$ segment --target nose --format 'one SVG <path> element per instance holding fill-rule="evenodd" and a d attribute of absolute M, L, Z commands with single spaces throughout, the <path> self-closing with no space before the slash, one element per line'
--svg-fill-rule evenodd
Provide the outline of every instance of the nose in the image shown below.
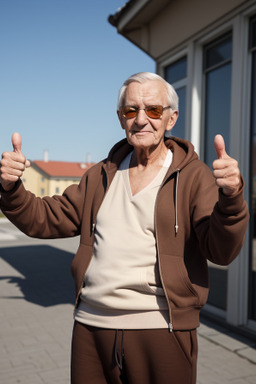
<path fill-rule="evenodd" d="M 148 119 L 146 113 L 144 109 L 139 109 L 137 112 L 136 118 L 135 119 L 135 123 L 139 126 L 143 126 L 147 124 L 148 123 Z"/>

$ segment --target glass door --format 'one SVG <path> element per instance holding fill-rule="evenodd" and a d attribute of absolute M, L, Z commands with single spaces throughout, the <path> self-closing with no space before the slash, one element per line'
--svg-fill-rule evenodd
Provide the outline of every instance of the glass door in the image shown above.
<path fill-rule="evenodd" d="M 250 210 L 251 218 L 250 227 L 251 249 L 250 256 L 249 279 L 249 319 L 256 320 L 256 16 L 251 19 L 250 26 L 249 52 L 251 56 L 252 69 L 251 76 L 251 114 L 250 119 L 251 135 L 250 162 Z"/>
<path fill-rule="evenodd" d="M 214 138 L 216 134 L 220 134 L 224 137 L 227 153 L 229 150 L 230 126 L 231 87 L 232 59 L 232 35 L 228 34 L 212 42 L 204 47 L 203 65 L 205 85 L 204 130 L 204 160 L 211 169 L 212 167 L 212 162 L 216 159 L 216 155 L 214 147 Z M 227 267 L 217 266 L 209 262 L 210 290 L 208 303 L 222 310 L 226 310 L 227 306 Z"/>

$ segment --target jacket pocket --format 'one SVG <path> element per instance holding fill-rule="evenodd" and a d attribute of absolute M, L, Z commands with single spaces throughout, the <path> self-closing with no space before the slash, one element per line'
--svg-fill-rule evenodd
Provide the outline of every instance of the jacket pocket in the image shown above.
<path fill-rule="evenodd" d="M 155 295 L 156 296 L 165 296 L 164 293 L 159 276 L 159 273 L 158 268 L 146 267 L 141 274 L 141 282 L 143 289 L 144 292 Z"/>
<path fill-rule="evenodd" d="M 78 250 L 75 256 L 72 261 L 71 268 L 71 272 L 75 282 L 76 295 L 78 293 L 83 283 L 84 275 L 88 267 L 92 257 L 93 248 L 90 246 L 83 244 L 80 243 Z"/>
<path fill-rule="evenodd" d="M 199 301 L 199 297 L 197 292 L 191 282 L 189 278 L 187 270 L 182 257 L 178 256 L 165 255 L 161 255 L 161 273 L 168 297 L 173 304 L 177 307 L 183 307 L 196 306 L 200 305 Z"/>

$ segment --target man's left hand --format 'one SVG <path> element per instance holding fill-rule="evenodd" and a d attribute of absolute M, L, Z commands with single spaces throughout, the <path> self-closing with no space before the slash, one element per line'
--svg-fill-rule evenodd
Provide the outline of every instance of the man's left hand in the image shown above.
<path fill-rule="evenodd" d="M 222 188 L 223 193 L 226 195 L 230 195 L 236 193 L 239 189 L 241 185 L 241 179 L 240 172 L 237 161 L 229 156 L 228 155 L 225 150 L 225 143 L 223 137 L 220 135 L 216 135 L 214 141 L 214 145 L 217 156 L 217 159 L 213 163 L 212 168 L 213 166 L 213 174 L 216 180 L 216 183 L 219 188 Z"/>

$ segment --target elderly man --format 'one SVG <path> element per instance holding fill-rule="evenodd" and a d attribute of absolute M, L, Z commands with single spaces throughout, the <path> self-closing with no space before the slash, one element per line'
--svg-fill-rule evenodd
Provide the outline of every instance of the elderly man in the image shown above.
<path fill-rule="evenodd" d="M 199 325 L 199 312 L 207 300 L 208 286 L 207 259 L 225 266 L 237 256 L 243 244 L 248 220 L 248 209 L 243 197 L 243 181 L 236 161 L 227 155 L 223 138 L 217 134 L 214 143 L 217 157 L 213 164 L 213 172 L 198 158 L 191 143 L 174 137 L 166 139 L 165 132 L 173 128 L 178 117 L 178 97 L 172 86 L 159 76 L 151 73 L 139 73 L 126 80 L 119 93 L 118 117 L 127 137 L 114 146 L 106 159 L 87 171 L 78 186 L 72 185 L 60 196 L 37 198 L 25 189 L 20 179 L 28 163 L 21 151 L 21 137 L 15 133 L 12 138 L 14 151 L 3 153 L 1 164 L 1 200 L 0 207 L 8 218 L 21 230 L 30 236 L 44 238 L 54 238 L 81 235 L 80 245 L 71 266 L 76 288 L 75 320 L 72 343 L 71 384 L 141 384 L 152 383 L 196 384 L 197 340 L 196 329 Z"/>

